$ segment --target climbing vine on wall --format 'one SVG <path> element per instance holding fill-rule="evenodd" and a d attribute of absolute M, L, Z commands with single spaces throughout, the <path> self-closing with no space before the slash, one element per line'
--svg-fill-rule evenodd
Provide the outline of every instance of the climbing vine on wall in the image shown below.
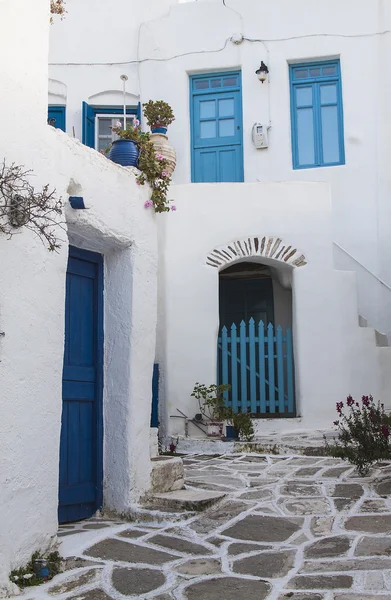
<path fill-rule="evenodd" d="M 7 167 L 5 160 L 0 167 L 0 232 L 11 238 L 23 228 L 33 231 L 52 252 L 60 249 L 61 241 L 58 236 L 59 229 L 64 229 L 63 212 L 63 205 L 61 199 L 57 198 L 55 190 L 50 190 L 48 185 L 44 186 L 41 191 L 36 191 L 29 181 L 32 171 L 26 170 L 14 163 Z"/>

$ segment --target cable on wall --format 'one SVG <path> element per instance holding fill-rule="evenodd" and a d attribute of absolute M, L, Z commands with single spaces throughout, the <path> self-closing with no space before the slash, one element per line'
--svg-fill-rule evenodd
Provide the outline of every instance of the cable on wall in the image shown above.
<path fill-rule="evenodd" d="M 108 66 L 137 64 L 141 64 L 147 62 L 164 62 L 173 60 L 185 56 L 201 54 L 214 53 L 222 52 L 226 47 L 231 38 L 227 38 L 223 46 L 217 49 L 193 51 L 179 54 L 164 58 L 148 58 L 137 60 L 105 62 L 94 62 L 78 63 L 74 62 L 62 63 L 53 62 L 48 64 L 51 66 Z M 252 43 L 273 43 L 284 42 L 299 39 L 322 37 L 349 38 L 351 39 L 358 38 L 366 38 L 386 35 L 391 33 L 391 30 L 384 30 L 384 31 L 365 34 L 340 34 L 328 33 L 306 34 L 283 38 L 274 38 L 270 39 L 252 38 L 244 37 L 243 40 Z"/>

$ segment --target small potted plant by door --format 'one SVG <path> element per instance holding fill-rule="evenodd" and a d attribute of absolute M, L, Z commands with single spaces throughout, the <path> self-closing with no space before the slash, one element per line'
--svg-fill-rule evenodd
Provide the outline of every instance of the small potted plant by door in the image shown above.
<path fill-rule="evenodd" d="M 207 428 L 207 433 L 208 437 L 222 438 L 223 433 L 224 421 L 227 415 L 227 409 L 224 397 L 224 393 L 230 390 L 230 385 L 219 385 L 213 384 L 207 387 L 206 385 L 197 383 L 196 384 L 191 395 L 197 399 L 199 403 L 200 412 L 205 420 Z"/>
<path fill-rule="evenodd" d="M 254 437 L 254 431 L 252 419 L 251 414 L 247 412 L 245 413 L 240 412 L 232 415 L 233 428 L 237 431 L 239 439 L 245 441 L 250 442 Z"/>
<path fill-rule="evenodd" d="M 176 153 L 174 148 L 168 143 L 167 130 L 168 127 L 175 119 L 171 106 L 163 100 L 155 101 L 149 100 L 148 102 L 143 104 L 143 112 L 148 125 L 151 129 L 151 140 L 155 147 L 156 152 L 162 156 L 168 163 L 167 173 L 171 176 L 176 166 Z"/>

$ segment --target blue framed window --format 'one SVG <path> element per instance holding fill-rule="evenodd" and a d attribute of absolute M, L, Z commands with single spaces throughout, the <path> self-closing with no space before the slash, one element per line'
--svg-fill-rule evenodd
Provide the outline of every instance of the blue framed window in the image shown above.
<path fill-rule="evenodd" d="M 308 63 L 290 66 L 291 110 L 293 169 L 299 169 L 332 166 L 345 164 L 344 141 L 343 114 L 340 61 L 335 60 L 326 62 Z"/>
<path fill-rule="evenodd" d="M 102 107 L 92 106 L 83 101 L 82 106 L 82 143 L 92 148 L 99 150 L 104 150 L 115 138 L 110 127 L 115 126 L 115 121 L 120 121 L 123 127 L 123 107 L 115 106 L 106 106 Z M 137 106 L 131 107 L 127 107 L 126 112 L 131 119 L 136 117 L 140 122 L 141 118 L 141 105 L 139 102 Z"/>

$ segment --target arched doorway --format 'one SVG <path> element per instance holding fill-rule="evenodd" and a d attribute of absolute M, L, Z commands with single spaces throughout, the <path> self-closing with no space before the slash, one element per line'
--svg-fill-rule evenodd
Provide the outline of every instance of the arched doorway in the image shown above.
<path fill-rule="evenodd" d="M 220 321 L 218 343 L 218 384 L 230 384 L 231 390 L 225 394 L 227 402 L 235 412 L 248 412 L 260 417 L 295 417 L 293 368 L 292 321 L 292 294 L 291 289 L 277 269 L 268 264 L 257 262 L 250 258 L 230 265 L 219 271 L 219 317 Z"/>

